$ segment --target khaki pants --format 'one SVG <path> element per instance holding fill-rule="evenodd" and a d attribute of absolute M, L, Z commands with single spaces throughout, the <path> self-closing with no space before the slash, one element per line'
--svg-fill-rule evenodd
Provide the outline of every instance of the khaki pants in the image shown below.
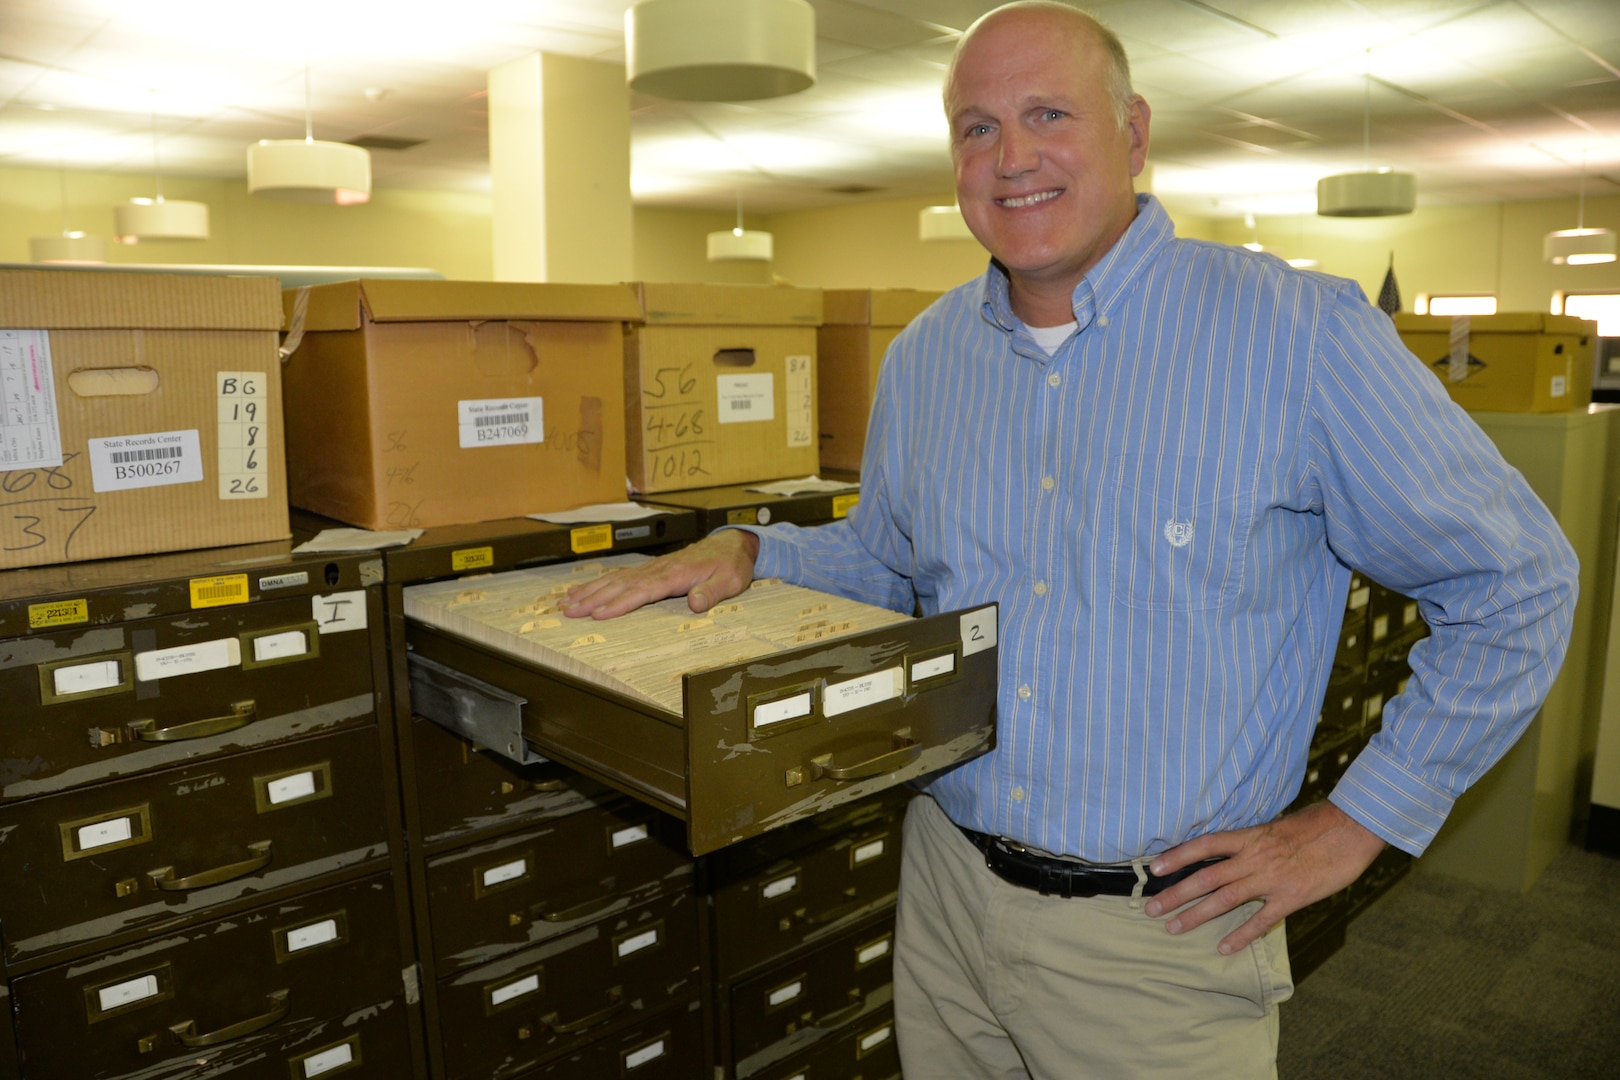
<path fill-rule="evenodd" d="M 1026 1080 L 1276 1077 L 1277 1007 L 1293 990 L 1281 924 L 1246 950 L 1222 957 L 1216 944 L 1255 909 L 1257 902 L 1176 937 L 1124 897 L 1050 898 L 1000 880 L 931 798 L 922 795 L 912 802 L 905 825 L 894 978 L 897 1035 L 906 1080 Z"/>

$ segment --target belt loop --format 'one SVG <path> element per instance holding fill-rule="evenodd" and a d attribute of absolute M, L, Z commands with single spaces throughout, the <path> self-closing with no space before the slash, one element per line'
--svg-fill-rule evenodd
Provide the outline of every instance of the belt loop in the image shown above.
<path fill-rule="evenodd" d="M 1144 908 L 1143 893 L 1148 877 L 1145 865 L 1150 857 L 1139 857 L 1131 860 L 1131 866 L 1137 879 L 1130 896 L 1129 908 L 1134 911 L 1140 911 Z"/>

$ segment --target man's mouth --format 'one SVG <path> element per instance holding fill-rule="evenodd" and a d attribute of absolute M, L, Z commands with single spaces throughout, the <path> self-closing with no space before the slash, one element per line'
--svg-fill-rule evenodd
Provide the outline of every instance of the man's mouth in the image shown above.
<path fill-rule="evenodd" d="M 1008 197 L 995 199 L 997 205 L 1006 208 L 1019 208 L 1029 206 L 1055 198 L 1062 193 L 1062 189 L 1054 189 L 1023 196 Z"/>

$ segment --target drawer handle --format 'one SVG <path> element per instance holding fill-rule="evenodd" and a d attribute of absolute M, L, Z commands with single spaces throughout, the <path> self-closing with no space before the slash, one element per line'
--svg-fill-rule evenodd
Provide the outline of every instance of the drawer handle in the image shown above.
<path fill-rule="evenodd" d="M 558 1014 L 553 1013 L 541 1019 L 557 1034 L 573 1034 L 589 1029 L 607 1022 L 626 1008 L 628 1002 L 615 991 L 613 1003 L 604 1008 L 569 1022 L 562 1022 L 557 1019 Z"/>
<path fill-rule="evenodd" d="M 858 898 L 812 916 L 802 916 L 804 923 L 810 926 L 817 926 L 835 922 L 842 919 L 866 906 L 869 901 Z"/>
<path fill-rule="evenodd" d="M 532 790 L 536 792 L 549 793 L 565 791 L 570 788 L 569 782 L 563 778 L 553 778 L 549 779 L 537 780 L 532 782 Z"/>
<path fill-rule="evenodd" d="M 810 760 L 808 770 L 812 779 L 829 779 L 837 781 L 864 779 L 896 771 L 916 760 L 921 755 L 921 745 L 914 739 L 907 737 L 897 737 L 895 748 L 871 758 L 846 766 L 832 766 L 830 754 L 820 755 Z"/>
<path fill-rule="evenodd" d="M 175 878 L 173 866 L 151 873 L 157 888 L 166 891 L 185 891 L 223 883 L 255 872 L 270 864 L 272 860 L 271 841 L 248 844 L 249 850 L 255 853 L 252 857 L 242 861 L 223 865 L 181 878 Z"/>
<path fill-rule="evenodd" d="M 569 908 L 553 911 L 543 911 L 540 916 L 543 921 L 555 923 L 571 921 L 591 915 L 607 909 L 619 900 L 621 896 L 611 894 L 589 900 Z"/>
<path fill-rule="evenodd" d="M 252 700 L 234 703 L 231 707 L 231 712 L 226 715 L 199 719 L 158 729 L 154 720 L 139 720 L 131 722 L 129 727 L 138 740 L 150 742 L 170 742 L 201 738 L 238 729 L 254 721 L 256 714 L 256 703 Z"/>
<path fill-rule="evenodd" d="M 264 1013 L 201 1035 L 194 1034 L 196 1022 L 189 1020 L 169 1028 L 182 1044 L 189 1048 L 201 1048 L 213 1046 L 254 1033 L 278 1023 L 287 1015 L 290 1005 L 290 994 L 288 990 L 279 990 L 266 995 L 271 1008 Z"/>
<path fill-rule="evenodd" d="M 822 1016 L 817 1017 L 810 1021 L 810 1026 L 823 1029 L 827 1029 L 841 1025 L 858 1014 L 864 1007 L 864 996 L 857 990 L 850 991 L 852 999 L 851 1003 L 844 1007 Z"/>

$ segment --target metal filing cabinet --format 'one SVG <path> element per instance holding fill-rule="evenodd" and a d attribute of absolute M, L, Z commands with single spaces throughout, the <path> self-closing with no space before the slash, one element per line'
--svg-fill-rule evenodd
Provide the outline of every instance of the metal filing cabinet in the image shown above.
<path fill-rule="evenodd" d="M 408 956 L 410 943 L 383 640 L 379 563 L 374 556 L 299 557 L 284 542 L 15 572 L 0 575 L 0 694 L 7 702 L 0 795 L 0 876 L 38 886 L 0 891 L 0 929 L 23 1075 L 43 1077 L 421 1075 L 425 1071 Z"/>

